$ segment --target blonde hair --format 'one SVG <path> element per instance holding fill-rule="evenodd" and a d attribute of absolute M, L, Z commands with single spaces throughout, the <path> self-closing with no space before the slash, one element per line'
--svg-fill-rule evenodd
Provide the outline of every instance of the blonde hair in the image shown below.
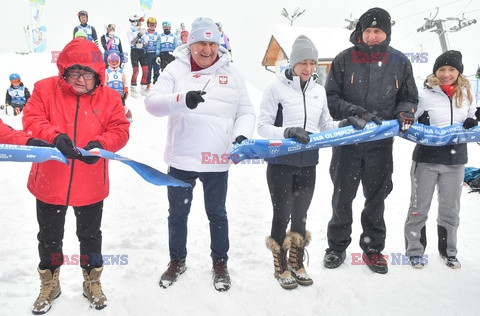
<path fill-rule="evenodd" d="M 459 74 L 459 76 L 453 85 L 457 85 L 456 86 L 453 97 L 455 98 L 456 103 L 456 107 L 461 108 L 464 97 L 464 93 L 463 86 L 467 91 L 467 98 L 471 105 L 473 101 L 473 97 L 471 91 L 471 86 L 468 80 L 463 74 Z M 431 87 L 438 85 L 442 85 L 441 81 L 434 75 L 436 74 L 431 74 L 427 79 L 427 84 Z"/>

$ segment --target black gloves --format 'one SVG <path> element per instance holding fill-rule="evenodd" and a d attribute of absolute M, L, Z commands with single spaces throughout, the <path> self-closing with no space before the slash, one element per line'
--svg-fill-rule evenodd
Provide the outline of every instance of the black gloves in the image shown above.
<path fill-rule="evenodd" d="M 206 93 L 199 90 L 195 91 L 189 91 L 186 95 L 186 103 L 187 107 L 191 109 L 195 109 L 198 105 L 198 103 L 203 102 L 206 100 L 201 96 L 206 94 Z"/>
<path fill-rule="evenodd" d="M 428 125 L 429 127 L 430 123 L 430 118 L 428 112 L 429 111 L 424 111 L 424 113 L 418 118 L 417 122 L 424 125 Z"/>
<path fill-rule="evenodd" d="M 88 164 L 94 164 L 102 157 L 98 156 L 82 156 L 78 159 Z M 99 142 L 95 141 L 90 141 L 84 148 L 84 150 L 88 151 L 94 148 L 96 148 L 103 149 L 103 147 Z"/>
<path fill-rule="evenodd" d="M 367 110 L 361 106 L 359 106 L 353 105 L 349 110 L 349 116 L 355 116 L 360 117 L 364 119 L 368 122 L 372 121 L 376 123 L 378 125 L 382 125 L 382 122 L 380 118 Z"/>
<path fill-rule="evenodd" d="M 480 120 L 480 107 L 475 108 L 477 109 L 475 113 L 476 119 L 479 120 Z"/>
<path fill-rule="evenodd" d="M 46 147 L 54 147 L 54 145 L 40 139 L 35 138 L 31 138 L 27 140 L 26 145 L 29 146 Z"/>
<path fill-rule="evenodd" d="M 464 121 L 463 126 L 464 129 L 469 129 L 474 127 L 477 126 L 478 126 L 478 121 L 472 118 L 468 118 Z"/>
<path fill-rule="evenodd" d="M 138 38 L 141 38 L 143 36 L 142 32 L 139 32 L 137 35 Z"/>
<path fill-rule="evenodd" d="M 240 136 L 237 136 L 233 144 L 239 144 L 243 142 L 243 140 L 247 139 L 248 138 L 242 135 L 238 135 Z"/>
<path fill-rule="evenodd" d="M 352 125 L 355 129 L 360 130 L 364 129 L 364 128 L 367 123 L 367 121 L 360 117 L 350 116 L 343 120 L 339 123 L 338 127 L 343 127 Z"/>
<path fill-rule="evenodd" d="M 75 147 L 72 141 L 67 134 L 60 134 L 55 137 L 53 144 L 66 158 L 73 159 L 78 158 L 82 155 L 81 154 Z"/>
<path fill-rule="evenodd" d="M 414 122 L 414 114 L 410 112 L 401 112 L 396 115 L 397 122 L 398 121 L 400 129 L 401 132 L 405 132 Z"/>
<path fill-rule="evenodd" d="M 284 133 L 284 137 L 289 138 L 296 138 L 298 142 L 303 143 L 301 144 L 306 144 L 311 141 L 309 135 L 303 128 L 299 127 L 290 127 L 285 129 Z"/>

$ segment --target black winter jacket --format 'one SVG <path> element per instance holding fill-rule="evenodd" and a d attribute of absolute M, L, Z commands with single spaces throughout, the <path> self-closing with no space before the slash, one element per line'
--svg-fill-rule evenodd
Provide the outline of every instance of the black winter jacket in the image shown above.
<path fill-rule="evenodd" d="M 339 120 L 344 119 L 352 115 L 354 106 L 361 106 L 384 120 L 393 119 L 398 113 L 406 111 L 414 112 L 418 103 L 418 92 L 414 79 L 411 64 L 407 57 L 397 50 L 389 46 L 390 40 L 389 36 L 384 42 L 377 45 L 368 46 L 361 39 L 361 33 L 357 30 L 352 33 L 350 41 L 355 45 L 338 54 L 332 63 L 326 83 L 326 91 L 330 113 L 333 118 Z"/>

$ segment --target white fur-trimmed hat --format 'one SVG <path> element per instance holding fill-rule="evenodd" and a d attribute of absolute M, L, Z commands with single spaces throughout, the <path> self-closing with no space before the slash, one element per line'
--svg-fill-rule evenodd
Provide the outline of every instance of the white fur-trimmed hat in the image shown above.
<path fill-rule="evenodd" d="M 204 41 L 209 42 L 214 42 L 220 45 L 221 36 L 217 26 L 210 18 L 204 17 L 199 17 L 192 23 L 192 27 L 188 39 L 188 45 L 192 44 L 196 42 Z"/>

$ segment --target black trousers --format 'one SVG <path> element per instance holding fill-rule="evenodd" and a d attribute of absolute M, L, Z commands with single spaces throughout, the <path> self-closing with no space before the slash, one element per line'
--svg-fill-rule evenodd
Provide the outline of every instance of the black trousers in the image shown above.
<path fill-rule="evenodd" d="M 37 199 L 37 219 L 39 226 L 39 231 L 37 238 L 39 242 L 38 247 L 40 259 L 39 268 L 54 270 L 63 264 L 63 244 L 65 217 L 68 206 L 48 204 Z M 81 267 L 89 271 L 95 267 L 99 267 L 103 265 L 101 251 L 102 237 L 102 233 L 100 229 L 103 210 L 103 201 L 89 205 L 77 207 L 73 207 L 76 218 L 77 228 L 76 234 L 80 243 L 80 257 L 79 263 Z"/>
<path fill-rule="evenodd" d="M 356 195 L 361 180 L 365 202 L 361 217 L 363 232 L 360 237 L 360 247 L 367 253 L 381 252 L 385 247 L 386 228 L 384 218 L 384 201 L 393 188 L 392 177 L 393 168 L 392 147 L 393 143 L 391 139 L 353 145 L 334 147 L 330 168 L 330 173 L 334 188 L 332 199 L 333 214 L 328 226 L 327 236 L 330 249 L 343 252 L 351 242 L 352 222 L 352 203 Z"/>
<path fill-rule="evenodd" d="M 306 226 L 307 212 L 313 196 L 315 186 L 316 174 L 316 166 L 304 167 L 300 167 L 284 165 L 269 164 L 267 168 L 267 180 L 273 207 L 273 216 L 271 232 L 271 236 L 279 245 L 283 244 L 286 234 L 287 227 L 291 218 L 291 225 L 290 230 L 299 234 L 304 237 L 306 230 Z"/>

